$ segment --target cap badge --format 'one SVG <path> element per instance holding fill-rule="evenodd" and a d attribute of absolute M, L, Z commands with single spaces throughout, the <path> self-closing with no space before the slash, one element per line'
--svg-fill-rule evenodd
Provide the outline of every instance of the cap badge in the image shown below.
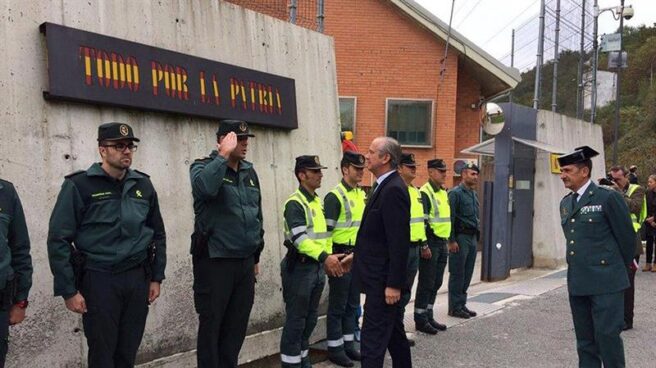
<path fill-rule="evenodd" d="M 128 136 L 129 132 L 129 129 L 127 125 L 121 125 L 119 129 L 120 134 L 123 136 Z"/>
<path fill-rule="evenodd" d="M 359 162 L 360 164 L 364 164 L 365 160 L 363 156 L 359 156 Z"/>
<path fill-rule="evenodd" d="M 415 157 L 414 153 L 411 153 L 410 156 L 411 161 L 415 161 Z"/>
<path fill-rule="evenodd" d="M 246 132 L 247 130 L 247 124 L 245 122 L 241 122 L 243 123 L 240 123 L 239 128 L 241 132 Z"/>
<path fill-rule="evenodd" d="M 314 160 L 317 165 L 320 165 L 319 157 L 318 156 L 314 156 Z"/>

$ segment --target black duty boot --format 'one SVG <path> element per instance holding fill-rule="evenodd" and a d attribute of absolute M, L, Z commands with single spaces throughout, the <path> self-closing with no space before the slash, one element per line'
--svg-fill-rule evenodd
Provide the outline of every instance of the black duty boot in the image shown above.
<path fill-rule="evenodd" d="M 445 331 L 447 328 L 447 326 L 438 322 L 433 319 L 431 319 L 428 321 L 430 324 L 430 325 L 439 331 Z"/>
<path fill-rule="evenodd" d="M 427 322 L 420 323 L 416 323 L 415 328 L 417 331 L 432 335 L 437 335 L 438 331 L 435 327 L 434 328 L 430 322 L 426 321 Z"/>
<path fill-rule="evenodd" d="M 344 349 L 339 349 L 341 350 L 332 351 L 328 350 L 328 359 L 333 363 L 339 366 L 346 367 L 353 367 L 354 363 L 349 358 L 346 353 Z"/>
<path fill-rule="evenodd" d="M 361 356 L 360 352 L 356 347 L 354 342 L 352 341 L 345 341 L 344 347 L 346 355 L 352 360 L 355 361 L 359 361 L 361 360 Z"/>
<path fill-rule="evenodd" d="M 469 309 L 465 306 L 464 308 L 463 306 L 463 310 L 468 313 L 471 317 L 476 317 L 477 315 L 477 313 L 476 312 Z"/>

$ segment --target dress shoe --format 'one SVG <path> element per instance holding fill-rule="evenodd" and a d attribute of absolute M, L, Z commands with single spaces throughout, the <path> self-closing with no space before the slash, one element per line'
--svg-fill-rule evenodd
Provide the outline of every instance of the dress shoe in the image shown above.
<path fill-rule="evenodd" d="M 417 331 L 432 335 L 436 335 L 438 333 L 438 329 L 437 329 L 429 322 L 423 322 L 425 323 L 415 324 L 415 327 Z"/>
<path fill-rule="evenodd" d="M 438 322 L 433 319 L 431 319 L 430 318 L 429 323 L 431 326 L 439 331 L 445 331 L 447 328 L 447 326 Z"/>
<path fill-rule="evenodd" d="M 329 352 L 328 355 L 328 359 L 333 363 L 339 366 L 344 367 L 353 367 L 354 363 L 349 358 L 346 354 L 344 350 L 338 350 L 340 351 L 333 352 Z"/>
<path fill-rule="evenodd" d="M 474 311 L 470 310 L 465 306 L 464 308 L 463 306 L 463 310 L 471 316 L 469 317 L 476 317 L 477 315 L 478 314 Z"/>
<path fill-rule="evenodd" d="M 463 310 L 458 310 L 449 313 L 449 316 L 455 317 L 457 318 L 468 319 L 471 317 L 470 314 Z"/>

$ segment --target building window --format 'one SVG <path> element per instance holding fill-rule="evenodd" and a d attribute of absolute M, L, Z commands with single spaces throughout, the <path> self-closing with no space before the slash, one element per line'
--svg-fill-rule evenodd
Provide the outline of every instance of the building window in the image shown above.
<path fill-rule="evenodd" d="M 356 97 L 340 97 L 339 100 L 340 117 L 341 127 L 341 131 L 349 131 L 354 132 L 355 127 L 356 109 Z"/>
<path fill-rule="evenodd" d="M 433 104 L 433 100 L 413 100 L 387 99 L 387 136 L 394 138 L 402 145 L 411 146 L 431 146 L 431 128 Z"/>

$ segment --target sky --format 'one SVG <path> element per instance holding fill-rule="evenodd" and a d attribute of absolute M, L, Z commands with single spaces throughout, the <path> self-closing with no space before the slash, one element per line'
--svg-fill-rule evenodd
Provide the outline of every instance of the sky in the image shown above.
<path fill-rule="evenodd" d="M 452 27 L 460 33 L 495 57 L 509 64 L 509 55 L 511 48 L 511 34 L 513 28 L 520 28 L 522 40 L 516 38 L 516 47 L 523 42 L 526 46 L 522 55 L 520 51 L 515 54 L 522 60 L 517 59 L 515 66 L 521 69 L 535 60 L 537 44 L 528 44 L 530 40 L 538 38 L 537 21 L 532 22 L 530 27 L 526 23 L 538 17 L 540 6 L 540 0 L 455 0 Z M 632 5 L 636 14 L 632 19 L 623 21 L 626 26 L 637 26 L 644 24 L 651 26 L 656 22 L 656 0 L 625 0 L 625 6 Z M 452 4 L 452 0 L 414 0 L 448 24 Z M 599 15 L 599 35 L 615 32 L 619 26 L 619 22 L 614 19 L 612 13 L 608 11 Z M 598 0 L 600 8 L 619 6 L 621 0 Z M 570 40 L 572 44 L 581 42 L 575 38 Z M 594 0 L 586 0 L 589 4 Z"/>

